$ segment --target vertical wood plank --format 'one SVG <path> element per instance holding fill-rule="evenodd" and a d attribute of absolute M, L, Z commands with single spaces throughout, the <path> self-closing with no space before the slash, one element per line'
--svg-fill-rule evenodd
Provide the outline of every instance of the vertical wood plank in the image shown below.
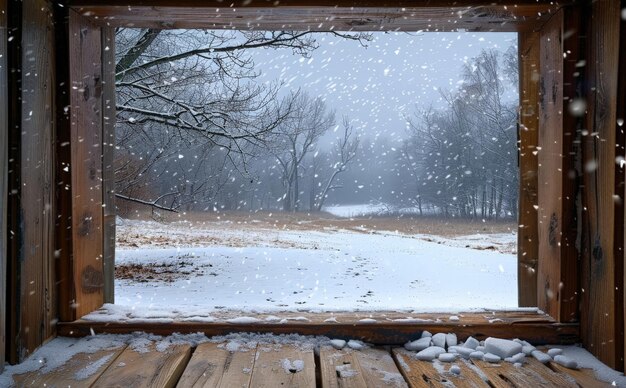
<path fill-rule="evenodd" d="M 57 59 L 56 124 L 57 128 L 55 145 L 56 149 L 56 179 L 55 190 L 56 204 L 55 257 L 56 264 L 57 302 L 58 317 L 60 321 L 74 321 L 74 307 L 75 296 L 73 284 L 72 251 L 72 218 L 71 165 L 71 120 L 69 107 L 70 103 L 70 73 L 68 64 L 69 52 L 69 12 L 68 7 L 55 7 L 56 37 L 56 44 L 55 51 Z"/>
<path fill-rule="evenodd" d="M 34 350 L 53 334 L 53 326 L 52 322 L 55 317 L 54 284 L 54 200 L 53 196 L 54 172 L 54 92 L 55 88 L 54 67 L 54 31 L 51 4 L 44 0 L 36 0 L 23 3 L 22 68 L 22 150 L 21 158 L 22 174 L 21 204 L 23 225 L 23 242 L 21 280 L 21 340 L 23 349 L 21 359 Z"/>
<path fill-rule="evenodd" d="M 6 340 L 5 335 L 7 284 L 6 270 L 7 266 L 7 212 L 7 199 L 8 167 L 7 163 L 8 157 L 8 106 L 7 77 L 8 73 L 7 66 L 7 15 L 8 11 L 7 4 L 7 0 L 0 0 L 0 373 L 2 373 L 4 367 L 6 346 Z"/>
<path fill-rule="evenodd" d="M 578 33 L 573 28 L 564 32 L 564 20 L 574 18 L 578 11 L 560 9 L 541 30 L 540 35 L 539 129 L 538 146 L 538 261 L 537 293 L 538 307 L 545 311 L 559 322 L 572 322 L 578 320 L 578 249 L 576 245 L 577 233 L 577 212 L 578 174 L 575 167 L 580 151 L 576 137 L 581 133 L 577 129 L 576 122 L 582 113 L 569 114 L 563 100 L 575 100 L 577 83 L 573 74 L 578 60 Z"/>
<path fill-rule="evenodd" d="M 619 48 L 620 2 L 616 0 L 604 0 L 591 3 L 589 25 L 587 33 L 587 98 L 586 135 L 583 139 L 584 195 L 583 199 L 587 214 L 584 219 L 583 232 L 584 253 L 582 258 L 584 270 L 581 287 L 585 295 L 581 313 L 581 337 L 586 348 L 602 361 L 613 368 L 624 369 L 623 323 L 623 284 L 624 280 L 623 265 L 623 254 L 616 256 L 616 247 L 621 245 L 622 235 L 616 237 L 615 230 L 621 230 L 622 226 L 617 226 L 616 221 L 621 221 L 621 216 L 616 217 L 616 173 L 616 112 Z"/>
<path fill-rule="evenodd" d="M 537 306 L 537 273 L 538 251 L 538 224 L 536 207 L 538 203 L 537 192 L 537 183 L 538 163 L 537 154 L 539 111 L 539 53 L 539 33 L 519 33 L 520 99 L 519 122 L 519 165 L 520 175 L 518 247 L 518 302 L 520 307 L 530 307 Z"/>
<path fill-rule="evenodd" d="M 102 158 L 102 41 L 101 30 L 75 11 L 70 11 L 70 21 L 71 133 L 72 208 L 73 282 L 75 295 L 74 308 L 74 318 L 82 316 L 100 307 L 104 303 L 103 244 L 103 209 Z"/>
<path fill-rule="evenodd" d="M 7 266 L 6 333 L 7 349 L 6 358 L 9 363 L 19 363 L 18 355 L 19 311 L 21 293 L 19 257 L 21 247 L 20 206 L 19 195 L 21 187 L 21 169 L 20 165 L 21 157 L 21 104 L 17 103 L 21 100 L 21 75 L 16 72 L 8 72 L 8 100 L 8 188 L 7 211 L 7 228 L 9 232 L 7 236 Z M 8 8 L 7 21 L 8 31 L 7 64 L 9 69 L 21 69 L 21 47 L 22 15 L 20 3 L 7 1 Z"/>
<path fill-rule="evenodd" d="M 563 66 L 562 47 L 562 26 L 563 14 L 560 10 L 542 29 L 540 40 L 540 87 L 538 155 L 538 249 L 539 256 L 538 269 L 538 307 L 556 319 L 560 321 L 560 310 L 559 289 L 561 281 L 561 244 L 563 187 L 560 177 L 563 170 L 563 120 L 562 116 L 563 106 L 562 70 Z"/>
<path fill-rule="evenodd" d="M 619 78 L 617 86 L 617 136 L 621 147 L 619 151 L 621 157 L 626 159 L 626 141 L 625 136 L 626 126 L 623 121 L 626 120 L 626 18 L 622 17 L 620 24 L 619 53 Z M 624 202 L 626 199 L 626 187 L 625 180 L 626 180 L 624 164 L 618 164 L 616 172 L 617 181 L 621 183 L 621 187 L 618 192 L 622 195 L 621 202 L 622 207 L 626 213 L 626 207 Z M 615 245 L 621 248 L 622 262 L 625 258 L 624 246 L 626 242 L 626 214 L 622 212 L 622 224 L 623 228 L 621 237 L 623 243 Z M 621 298 L 622 308 L 626 309 L 626 266 L 624 266 L 624 277 L 622 280 L 622 293 Z M 626 0 L 621 0 L 622 13 L 626 6 Z M 623 345 L 624 350 L 622 354 L 626 354 L 626 334 Z M 626 371 L 626 356 L 625 358 L 622 369 Z M 625 333 L 626 333 L 626 326 L 621 326 Z"/>
<path fill-rule="evenodd" d="M 45 0 L 36 0 L 28 2 L 10 4 L 10 18 L 12 25 L 20 29 L 21 34 L 13 35 L 9 58 L 11 68 L 19 68 L 9 84 L 11 109 L 9 113 L 10 131 L 8 144 L 10 144 L 9 169 L 11 192 L 8 205 L 11 231 L 9 273 L 10 273 L 8 301 L 12 303 L 7 312 L 10 339 L 9 362 L 20 362 L 54 333 L 55 300 L 53 264 L 54 250 L 54 203 L 53 199 L 54 165 L 53 145 L 54 135 L 54 27 L 50 3 Z"/>
<path fill-rule="evenodd" d="M 563 7 L 563 68 L 562 72 L 563 84 L 563 95 L 564 107 L 562 137 L 562 150 L 563 156 L 561 168 L 562 196 L 561 229 L 561 276 L 558 299 L 560 303 L 560 309 L 559 322 L 570 322 L 579 321 L 580 259 L 580 245 L 578 240 L 580 223 L 581 183 L 582 170 L 581 161 L 582 157 L 581 138 L 583 123 L 583 112 L 577 112 L 574 108 L 580 102 L 584 100 L 580 67 L 584 60 L 584 56 L 581 50 L 583 15 L 581 7 L 575 6 Z"/>
<path fill-rule="evenodd" d="M 115 30 L 111 28 L 102 28 L 102 52 L 103 80 L 102 84 L 103 122 L 103 146 L 102 150 L 103 174 L 104 216 L 103 245 L 104 289 L 104 303 L 114 303 L 114 281 L 116 216 L 115 193 L 114 161 L 116 109 L 115 96 Z"/>

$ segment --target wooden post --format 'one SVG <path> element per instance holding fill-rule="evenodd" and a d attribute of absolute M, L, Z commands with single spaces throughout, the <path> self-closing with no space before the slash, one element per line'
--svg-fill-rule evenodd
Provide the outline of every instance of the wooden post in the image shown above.
<path fill-rule="evenodd" d="M 8 179 L 7 174 L 8 168 L 7 164 L 8 140 L 8 106 L 7 77 L 8 73 L 7 66 L 7 15 L 8 11 L 7 4 L 7 0 L 0 0 L 0 373 L 2 373 L 5 361 L 6 343 L 5 331 L 6 317 L 6 300 L 7 284 L 6 280 L 7 256 L 7 212 L 7 185 Z"/>
<path fill-rule="evenodd" d="M 54 201 L 53 197 L 54 167 L 54 93 L 55 87 L 54 68 L 54 25 L 52 17 L 52 4 L 45 0 L 35 0 L 27 2 L 12 2 L 9 17 L 12 36 L 9 45 L 9 55 L 10 67 L 21 69 L 10 76 L 8 104 L 9 102 L 9 174 L 11 194 L 8 201 L 10 238 L 8 251 L 9 258 L 7 310 L 10 362 L 20 362 L 40 345 L 54 334 L 55 307 L 54 256 Z"/>
<path fill-rule="evenodd" d="M 616 182 L 617 131 L 618 133 L 617 114 L 620 19 L 621 9 L 619 0 L 602 0 L 592 2 L 587 13 L 589 26 L 586 33 L 588 50 L 586 63 L 587 111 L 583 141 L 583 160 L 584 180 L 583 203 L 586 212 L 583 227 L 583 245 L 581 287 L 584 296 L 581 308 L 581 337 L 586 348 L 602 361 L 613 368 L 622 369 L 624 352 L 623 287 L 624 281 L 623 254 L 620 250 L 623 243 L 623 233 L 615 233 L 624 229 L 620 200 L 624 193 L 617 193 Z"/>
<path fill-rule="evenodd" d="M 520 307 L 532 307 L 537 306 L 537 267 L 538 257 L 537 190 L 537 153 L 539 110 L 539 33 L 519 33 L 520 98 L 519 125 L 519 168 L 520 174 L 518 248 L 518 302 Z"/>
<path fill-rule="evenodd" d="M 562 184 L 559 178 L 562 173 L 562 138 L 563 84 L 561 71 L 563 62 L 562 54 L 562 12 L 558 13 L 542 28 L 540 42 L 540 104 L 538 164 L 538 231 L 539 235 L 538 244 L 539 253 L 538 272 L 538 307 L 559 321 L 560 313 L 559 302 L 559 292 L 561 261 L 562 193 Z"/>
<path fill-rule="evenodd" d="M 70 10 L 70 49 L 71 107 L 71 156 L 72 194 L 72 257 L 74 296 L 74 319 L 100 308 L 104 301 L 103 224 L 102 144 L 103 105 L 102 100 L 102 37 L 100 28 L 78 13 Z"/>
<path fill-rule="evenodd" d="M 578 251 L 576 247 L 577 226 L 576 203 L 577 182 L 575 164 L 577 155 L 575 150 L 576 134 L 575 116 L 565 113 L 564 97 L 574 97 L 575 77 L 571 74 L 564 75 L 564 70 L 576 55 L 578 42 L 578 35 L 572 31 L 564 32 L 564 19 L 572 18 L 576 12 L 569 10 L 559 10 L 541 30 L 540 45 L 540 86 L 538 157 L 538 289 L 538 307 L 560 322 L 572 322 L 578 319 L 578 301 L 577 297 L 578 283 Z M 572 58 L 565 59 L 563 52 Z"/>
<path fill-rule="evenodd" d="M 103 248 L 104 260 L 104 303 L 114 303 L 114 276 L 115 254 L 116 211 L 115 198 L 114 156 L 115 152 L 115 130 L 116 114 L 115 91 L 115 30 L 111 28 L 102 28 L 102 36 L 103 80 L 102 84 L 103 136 L 103 146 L 102 150 L 103 156 L 103 179 L 104 233 L 103 238 L 104 244 Z"/>

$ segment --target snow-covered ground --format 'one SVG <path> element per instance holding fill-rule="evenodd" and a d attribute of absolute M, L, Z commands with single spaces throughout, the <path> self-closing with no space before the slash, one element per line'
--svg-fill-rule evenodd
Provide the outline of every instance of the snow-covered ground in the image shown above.
<path fill-rule="evenodd" d="M 214 223 L 199 226 L 181 222 L 164 225 L 154 222 L 121 220 L 118 224 L 119 245 L 116 254 L 118 274 L 115 284 L 115 303 L 119 309 L 135 311 L 140 316 L 165 317 L 168 310 L 177 310 L 177 315 L 193 316 L 223 309 L 262 312 L 292 310 L 321 311 L 354 310 L 464 311 L 483 308 L 500 309 L 513 309 L 517 307 L 517 278 L 514 234 L 477 235 L 447 238 L 430 235 L 409 235 L 391 232 L 331 229 L 319 231 L 271 229 Z"/>
<path fill-rule="evenodd" d="M 347 218 L 354 217 L 377 216 L 389 214 L 419 214 L 419 210 L 417 207 L 403 208 L 396 208 L 383 203 L 371 203 L 369 204 L 341 205 L 333 206 L 325 206 L 323 210 L 338 217 L 343 217 Z M 436 214 L 436 211 L 430 207 L 425 207 L 421 210 L 423 215 L 432 215 Z"/>

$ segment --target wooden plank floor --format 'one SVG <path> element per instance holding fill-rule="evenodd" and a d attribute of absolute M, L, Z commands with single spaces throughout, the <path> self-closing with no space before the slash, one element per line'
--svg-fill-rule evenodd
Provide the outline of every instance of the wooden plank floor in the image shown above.
<path fill-rule="evenodd" d="M 290 387 L 330 388 L 359 387 L 369 388 L 388 387 L 480 387 L 490 388 L 563 387 L 609 387 L 610 385 L 596 380 L 590 370 L 570 370 L 555 364 L 544 365 L 531 358 L 522 368 L 508 363 L 492 364 L 480 361 L 461 360 L 449 363 L 419 361 L 412 357 L 413 353 L 400 348 L 378 347 L 359 350 L 345 349 L 337 350 L 329 346 L 322 346 L 317 356 L 311 346 L 264 344 L 227 344 L 203 343 L 194 348 L 186 344 L 171 344 L 165 347 L 151 342 L 140 346 L 130 345 L 89 354 L 79 353 L 59 369 L 46 373 L 33 372 L 14 376 L 18 386 L 77 387 Z M 461 372 L 458 376 L 449 371 L 452 365 L 460 366 Z"/>

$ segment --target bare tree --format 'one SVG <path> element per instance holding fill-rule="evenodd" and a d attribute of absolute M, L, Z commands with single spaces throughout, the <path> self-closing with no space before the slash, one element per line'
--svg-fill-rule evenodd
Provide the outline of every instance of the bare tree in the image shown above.
<path fill-rule="evenodd" d="M 337 138 L 336 142 L 333 149 L 333 154 L 337 159 L 332 165 L 332 172 L 327 181 L 326 184 L 321 192 L 317 197 L 316 210 L 320 212 L 330 190 L 339 188 L 339 186 L 332 186 L 338 176 L 347 169 L 348 165 L 353 161 L 357 154 L 360 138 L 355 132 L 353 126 L 345 115 L 343 118 L 343 131 L 341 136 Z"/>
<path fill-rule="evenodd" d="M 334 112 L 328 110 L 324 102 L 319 98 L 312 98 L 304 92 L 293 96 L 293 110 L 290 118 L 279 125 L 276 131 L 272 152 L 281 168 L 281 178 L 285 192 L 283 199 L 283 210 L 288 211 L 298 211 L 300 207 L 300 189 L 299 185 L 302 172 L 302 164 L 308 154 L 313 151 L 319 138 L 335 124 Z"/>
<path fill-rule="evenodd" d="M 282 85 L 278 83 L 268 85 L 255 83 L 258 73 L 255 69 L 250 50 L 287 48 L 297 55 L 307 56 L 318 47 L 314 32 L 219 31 L 135 29 L 118 29 L 116 35 L 117 145 L 116 159 L 130 163 L 118 166 L 117 187 L 118 198 L 137 203 L 170 207 L 162 203 L 167 199 L 181 207 L 185 196 L 187 203 L 195 201 L 199 198 L 189 195 L 189 184 L 182 192 L 180 183 L 191 175 L 205 182 L 202 190 L 193 189 L 200 195 L 222 185 L 211 182 L 215 175 L 201 176 L 206 168 L 199 163 L 191 170 L 174 175 L 168 166 L 184 150 L 195 149 L 205 156 L 215 152 L 226 155 L 229 166 L 245 175 L 247 171 L 247 161 L 260 150 L 268 147 L 267 142 L 276 128 L 290 116 L 292 108 L 289 102 L 279 103 L 278 93 Z M 363 44 L 371 38 L 366 34 L 342 34 L 330 31 L 328 33 Z M 169 181 L 165 185 L 155 183 L 163 180 Z M 166 188 L 167 193 L 155 186 Z M 152 186 L 150 190 L 139 187 Z"/>
<path fill-rule="evenodd" d="M 505 101 L 505 82 L 513 83 L 516 79 L 513 63 L 514 58 L 509 53 L 504 59 L 504 65 L 498 52 L 489 49 L 465 64 L 463 71 L 463 86 L 459 91 L 441 94 L 447 103 L 447 108 L 437 111 L 418 112 L 415 117 L 409 120 L 410 130 L 403 152 L 415 182 L 415 191 L 420 209 L 424 201 L 434 206 L 443 214 L 466 217 L 499 218 L 508 210 L 513 216 L 517 205 L 516 126 L 515 103 Z"/>

